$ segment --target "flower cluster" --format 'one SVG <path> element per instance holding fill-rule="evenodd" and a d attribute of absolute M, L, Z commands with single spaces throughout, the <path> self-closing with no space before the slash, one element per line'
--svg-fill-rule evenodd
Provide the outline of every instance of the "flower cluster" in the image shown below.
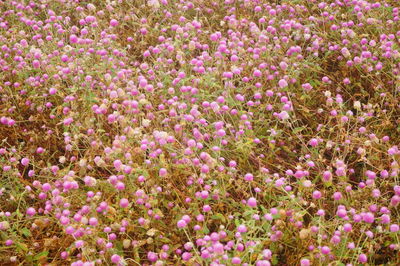
<path fill-rule="evenodd" d="M 396 0 L 290 0 L 284 1 L 240 0 L 116 0 L 112 1 L 52 0 L 6 0 L 0 4 L 0 264 L 32 265 L 41 264 L 84 266 L 97 265 L 329 265 L 400 265 L 400 23 L 399 6 Z"/>

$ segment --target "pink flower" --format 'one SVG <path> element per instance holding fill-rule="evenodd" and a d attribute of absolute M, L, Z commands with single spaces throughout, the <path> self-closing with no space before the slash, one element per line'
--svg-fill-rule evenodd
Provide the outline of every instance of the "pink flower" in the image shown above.
<path fill-rule="evenodd" d="M 247 200 L 247 204 L 248 206 L 253 208 L 256 207 L 257 207 L 257 202 L 255 198 L 253 197 L 252 197 Z"/>
<path fill-rule="evenodd" d="M 280 88 L 284 88 L 288 86 L 288 84 L 286 80 L 282 79 L 280 80 L 279 80 L 278 84 Z"/>
<path fill-rule="evenodd" d="M 29 163 L 29 159 L 28 158 L 24 158 L 21 160 L 21 164 L 24 166 L 27 166 Z"/>
<path fill-rule="evenodd" d="M 110 25 L 111 27 L 115 27 L 118 26 L 119 22 L 115 19 L 111 19 L 110 21 Z"/>
<path fill-rule="evenodd" d="M 26 212 L 26 213 L 28 216 L 32 216 L 36 214 L 36 210 L 34 208 L 30 207 L 29 207 Z"/>
<path fill-rule="evenodd" d="M 185 220 L 179 220 L 177 223 L 177 227 L 180 228 L 184 228 L 188 225 L 187 224 Z"/>
<path fill-rule="evenodd" d="M 122 198 L 120 201 L 120 207 L 125 208 L 129 206 L 129 200 L 125 198 Z"/>

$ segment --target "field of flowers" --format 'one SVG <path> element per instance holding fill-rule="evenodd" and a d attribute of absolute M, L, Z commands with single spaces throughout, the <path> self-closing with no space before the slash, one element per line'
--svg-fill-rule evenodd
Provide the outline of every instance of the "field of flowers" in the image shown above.
<path fill-rule="evenodd" d="M 400 2 L 396 0 L 191 0 L 0 0 L 0 265 L 257 265 L 400 265 Z"/>

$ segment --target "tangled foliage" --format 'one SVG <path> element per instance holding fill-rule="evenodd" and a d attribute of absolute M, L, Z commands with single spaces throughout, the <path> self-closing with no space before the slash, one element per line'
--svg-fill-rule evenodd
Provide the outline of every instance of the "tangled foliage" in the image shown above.
<path fill-rule="evenodd" d="M 114 0 L 1 0 L 0 8 L 0 265 L 258 265 L 400 265 L 400 187 L 399 183 L 400 135 L 400 21 L 398 1 L 346 0 L 281 0 Z"/>

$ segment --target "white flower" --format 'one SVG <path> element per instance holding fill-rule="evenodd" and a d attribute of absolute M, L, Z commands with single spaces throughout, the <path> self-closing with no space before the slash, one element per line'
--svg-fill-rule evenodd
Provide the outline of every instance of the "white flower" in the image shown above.
<path fill-rule="evenodd" d="M 283 120 L 285 120 L 289 118 L 290 117 L 289 114 L 285 111 L 283 111 L 279 113 L 279 118 Z"/>
<path fill-rule="evenodd" d="M 150 0 L 147 2 L 149 6 L 155 9 L 158 9 L 160 6 L 160 4 L 158 0 Z"/>
<path fill-rule="evenodd" d="M 361 109 L 361 105 L 360 101 L 355 101 L 353 105 L 355 109 L 361 110 L 359 109 Z"/>

